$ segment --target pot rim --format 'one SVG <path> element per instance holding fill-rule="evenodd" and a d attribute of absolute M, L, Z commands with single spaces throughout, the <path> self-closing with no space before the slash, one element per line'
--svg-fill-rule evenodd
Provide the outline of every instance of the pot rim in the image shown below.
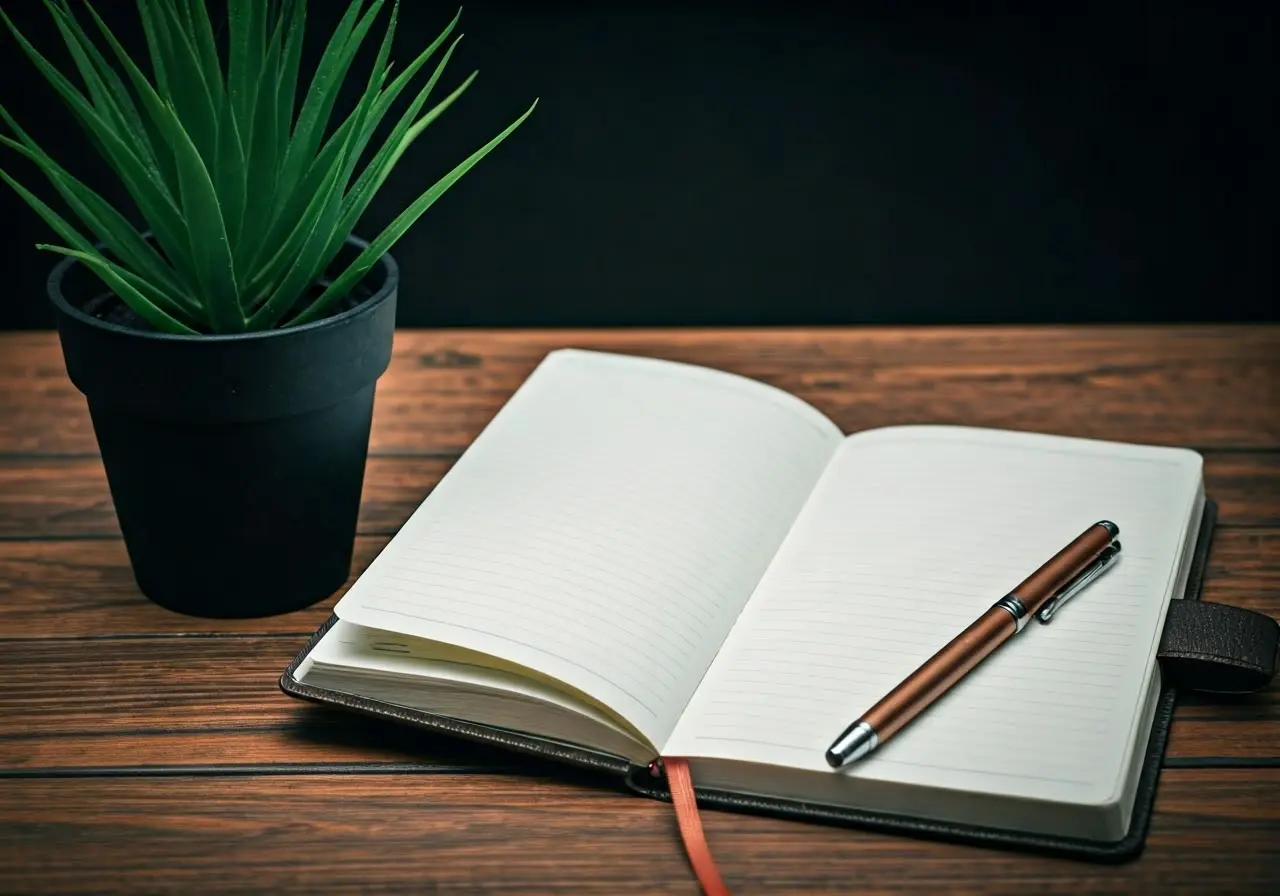
<path fill-rule="evenodd" d="M 72 267 L 84 263 L 73 257 L 67 255 L 52 269 L 46 283 L 46 295 L 59 312 L 90 326 L 127 337 L 179 344 L 246 342 L 283 337 L 294 334 L 302 334 L 341 324 L 362 315 L 371 313 L 398 289 L 399 267 L 389 250 L 382 253 L 374 265 L 384 270 L 384 282 L 373 295 L 351 309 L 298 326 L 280 327 L 242 333 L 225 333 L 189 335 L 140 330 L 102 320 L 86 313 L 68 301 L 61 289 L 62 282 Z M 344 245 L 354 246 L 361 251 L 367 249 L 370 243 L 354 235 L 347 235 Z"/>

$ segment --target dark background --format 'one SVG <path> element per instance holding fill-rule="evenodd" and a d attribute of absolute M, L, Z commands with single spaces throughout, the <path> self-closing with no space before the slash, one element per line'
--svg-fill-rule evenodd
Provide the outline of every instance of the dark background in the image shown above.
<path fill-rule="evenodd" d="M 465 33 L 436 97 L 479 68 L 477 83 L 409 151 L 356 232 L 372 236 L 420 192 L 541 97 L 533 117 L 446 194 L 392 250 L 402 268 L 400 325 L 658 325 L 1253 320 L 1274 318 L 1277 186 L 1275 4 L 1011 4 L 758 2 L 754 3 L 469 1 L 459 27 Z M 58 100 L 8 34 L 0 29 L 0 100 L 60 161 L 116 202 L 126 202 Z M 48 327 L 42 281 L 55 258 L 32 247 L 52 234 L 16 196 L 1 183 L 0 328 Z M 457 4 L 405 1 L 393 59 L 404 65 L 446 25 Z M 71 69 L 48 15 L 36 0 L 8 0 L 2 6 L 39 48 Z M 97 7 L 132 47 L 142 48 L 135 10 L 125 0 L 100 0 Z M 345 4 L 311 0 L 311 61 Z M 55 194 L 23 159 L 0 147 L 0 165 L 48 200 Z M 350 78 L 362 82 L 382 31 L 378 26 Z"/>

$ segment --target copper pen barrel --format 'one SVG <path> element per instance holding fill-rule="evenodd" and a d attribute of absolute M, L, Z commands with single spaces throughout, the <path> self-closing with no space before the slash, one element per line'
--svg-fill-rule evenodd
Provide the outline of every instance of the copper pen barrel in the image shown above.
<path fill-rule="evenodd" d="M 881 744 L 916 716 L 1018 630 L 1012 614 L 993 606 L 979 618 L 873 706 L 861 717 L 875 732 Z"/>
<path fill-rule="evenodd" d="M 1104 521 L 1092 526 L 1013 589 L 1011 594 L 1017 597 L 1026 608 L 1028 615 L 1035 615 L 1047 601 L 1099 555 L 1111 542 L 1119 530 L 1112 522 Z"/>
<path fill-rule="evenodd" d="M 1017 632 L 1056 594 L 1110 546 L 1119 529 L 1112 523 L 1104 521 L 1093 525 L 1045 563 L 881 699 L 846 730 L 828 753 L 828 761 L 837 766 L 846 758 L 865 755 L 887 740 L 941 696 L 991 653 Z"/>

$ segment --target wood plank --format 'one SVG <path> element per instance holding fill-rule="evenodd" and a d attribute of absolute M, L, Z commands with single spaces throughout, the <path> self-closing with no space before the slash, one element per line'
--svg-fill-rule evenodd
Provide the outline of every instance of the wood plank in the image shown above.
<path fill-rule="evenodd" d="M 156 608 L 137 595 L 115 529 L 82 398 L 66 380 L 52 333 L 0 337 L 0 520 L 0 535 L 107 538 L 103 541 L 0 543 L 0 681 L 0 890 L 369 889 L 372 884 L 415 890 L 483 886 L 511 891 L 698 892 L 680 851 L 669 807 L 589 786 L 573 775 L 444 738 L 297 703 L 278 693 L 275 677 L 333 602 L 273 620 L 194 621 Z M 468 331 L 399 334 L 394 368 L 381 384 L 362 531 L 385 533 L 396 528 L 441 472 L 389 455 L 426 452 L 446 468 L 548 349 L 571 344 L 712 364 L 762 379 L 812 400 L 848 431 L 895 422 L 958 422 L 1212 448 L 1279 449 L 1280 328 L 1174 327 L 733 332 L 491 333 Z M 734 892 L 846 891 L 849 879 L 861 888 L 1027 892 L 1115 891 L 1277 892 L 1280 876 L 1275 850 L 1280 769 L 1164 771 L 1151 844 L 1141 862 L 1114 869 L 712 812 L 705 822 Z M 1235 452 L 1209 455 L 1210 493 L 1222 503 L 1223 521 L 1270 528 L 1218 532 L 1205 596 L 1280 614 L 1279 454 Z M 1179 759 L 1280 758 L 1280 698 L 1274 689 L 1245 698 L 1186 698 L 1179 707 L 1169 754 Z M 362 568 L 385 542 L 385 536 L 360 538 L 356 568 Z M 261 763 L 305 775 L 249 777 Z M 149 777 L 49 778 L 50 771 Z M 22 455 L 81 454 L 33 465 Z M 346 764 L 370 774 L 314 774 Z M 481 774 L 507 767 L 523 777 Z"/>
<path fill-rule="evenodd" d="M 200 769 L 239 770 L 332 770 L 357 766 L 362 770 L 400 769 L 509 771 L 536 768 L 540 763 L 480 745 L 438 736 L 395 723 L 350 715 L 317 707 L 299 706 L 280 716 L 271 724 L 220 728 L 210 719 L 205 728 L 177 731 L 159 729 L 122 732 L 67 732 L 54 735 L 42 734 L 0 742 L 0 778 L 17 774 L 38 776 L 76 772 L 154 774 L 176 771 L 187 773 Z"/>
<path fill-rule="evenodd" d="M 203 892 L 229 890 L 329 892 L 385 889 L 425 892 L 452 891 L 697 894 L 698 888 L 683 854 L 670 805 L 610 790 L 592 779 L 565 781 L 509 777 L 397 774 L 249 778 L 93 779 L 0 780 L 0 889 L 10 892 L 115 891 Z M 720 811 L 705 811 L 704 827 L 727 884 L 735 893 L 843 893 L 854 880 L 858 892 L 1077 893 L 1275 893 L 1280 886 L 1279 825 L 1274 808 L 1280 797 L 1280 769 L 1165 771 L 1145 852 L 1137 861 L 1111 866 Z"/>
<path fill-rule="evenodd" d="M 768 382 L 812 402 L 847 432 L 903 422 L 961 423 L 1143 442 L 1214 447 L 1280 447 L 1280 414 L 1275 414 L 1280 368 L 1280 326 L 1002 327 L 688 330 L 400 331 L 391 368 L 380 383 L 372 442 L 375 452 L 455 453 L 467 445 L 548 350 L 570 346 L 648 355 L 715 366 Z M 94 442 L 84 400 L 67 379 L 54 333 L 0 335 L 0 453 L 94 453 Z"/>
<path fill-rule="evenodd" d="M 0 723 L 0 768 L 13 766 L 9 752 L 13 745 L 35 736 L 67 732 L 118 733 L 161 730 L 172 732 L 274 726 L 302 704 L 280 693 L 275 680 L 306 641 L 305 636 L 290 637 L 133 639 L 96 641 L 8 641 L 0 660 L 5 686 L 0 702 L 4 709 Z"/>
<path fill-rule="evenodd" d="M 79 538 L 119 537 L 120 529 L 100 457 L 0 457 L 0 539 Z M 454 458 L 395 456 L 370 458 L 367 464 L 358 527 L 360 534 L 394 534 L 454 462 Z M 1252 509 L 1265 513 L 1262 503 L 1250 500 L 1242 489 L 1251 480 L 1248 472 L 1241 472 L 1238 507 L 1246 516 Z M 1280 482 L 1280 452 L 1277 453 L 1273 472 L 1258 464 L 1258 486 L 1265 489 L 1268 477 L 1274 476 Z"/>
<path fill-rule="evenodd" d="M 202 619 L 173 613 L 145 600 L 134 583 L 122 540 L 110 540 L 0 543 L 0 639 L 95 637 L 106 635 L 241 634 L 308 634 L 324 621 L 342 591 L 308 609 L 261 619 L 231 620 Z M 1280 530 L 1276 529 L 1221 529 L 1215 533 L 1206 578 L 1204 599 L 1239 605 L 1280 617 Z M 357 538 L 351 576 L 363 571 L 388 541 L 388 536 L 363 536 Z"/>
<path fill-rule="evenodd" d="M 279 692 L 276 679 L 305 643 L 305 634 L 290 637 L 130 638 L 115 640 L 18 640 L 5 643 L 0 662 L 0 769 L 139 767 L 160 765 L 407 761 L 431 764 L 477 761 L 483 751 L 463 741 L 417 733 L 400 734 L 360 717 L 294 700 Z M 1177 711 L 1170 755 L 1179 758 L 1230 757 L 1280 759 L 1280 687 L 1250 696 L 1215 699 L 1187 697 Z M 483 753 L 484 762 L 511 763 L 515 758 Z"/>
<path fill-rule="evenodd" d="M 32 774 L 109 769 L 151 774 L 158 770 L 206 767 L 228 770 L 258 766 L 327 768 L 357 765 L 376 767 L 525 769 L 530 760 L 498 752 L 484 746 L 415 730 L 398 724 L 310 707 L 299 707 L 270 724 L 224 729 L 207 720 L 205 726 L 179 731 L 160 729 L 121 731 L 40 733 L 0 742 L 0 776 L 19 771 Z M 1172 765 L 1182 761 L 1225 763 L 1243 759 L 1280 761 L 1275 746 L 1280 729 L 1273 706 L 1269 718 L 1230 718 L 1216 706 L 1199 707 L 1181 705 L 1171 732 L 1167 758 Z M 1189 714 L 1199 709 L 1206 710 L 1200 718 Z"/>
<path fill-rule="evenodd" d="M 1219 525 L 1236 526 L 1280 526 L 1280 452 L 1222 452 L 1209 450 L 1204 452 L 1204 472 L 1206 491 L 1219 505 Z"/>
<path fill-rule="evenodd" d="M 222 620 L 191 617 L 172 612 L 148 601 L 136 587 L 122 539 L 46 542 L 0 542 L 0 639 L 197 634 L 307 634 L 314 631 L 326 618 L 345 588 L 307 609 L 261 619 Z M 351 578 L 363 571 L 388 541 L 388 536 L 361 536 L 356 539 Z"/>
<path fill-rule="evenodd" d="M 120 531 L 100 458 L 96 457 L 0 457 L 0 539 L 117 537 Z M 1280 452 L 1205 452 L 1206 491 L 1219 502 L 1219 524 L 1225 526 L 1280 526 Z M 360 534 L 394 534 L 453 464 L 453 458 L 401 456 L 374 456 L 368 460 L 359 523 Z"/>

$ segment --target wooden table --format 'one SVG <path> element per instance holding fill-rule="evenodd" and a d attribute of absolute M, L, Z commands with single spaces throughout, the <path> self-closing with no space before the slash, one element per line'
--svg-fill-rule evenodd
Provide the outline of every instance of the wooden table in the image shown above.
<path fill-rule="evenodd" d="M 478 748 L 308 707 L 279 693 L 276 678 L 334 603 L 271 619 L 229 622 L 182 618 L 147 603 L 133 585 L 82 396 L 68 382 L 53 334 L 0 336 L 0 812 L 0 891 L 352 890 L 649 893 L 696 893 L 668 805 L 627 795 L 607 783 Z M 400 332 L 393 364 L 380 386 L 357 552 L 357 568 L 366 564 L 548 349 L 570 344 L 712 364 L 768 381 L 812 401 L 848 431 L 904 421 L 965 423 L 1194 447 L 1206 457 L 1208 491 L 1222 507 L 1204 597 L 1280 614 L 1280 328 L 908 329 L 729 331 Z M 1131 864 L 1107 867 L 711 811 L 703 819 L 729 885 L 740 893 L 916 891 L 1051 892 L 1113 891 L 1280 892 L 1280 684 L 1262 693 L 1226 702 L 1187 698 L 1179 705 L 1146 854 Z"/>

